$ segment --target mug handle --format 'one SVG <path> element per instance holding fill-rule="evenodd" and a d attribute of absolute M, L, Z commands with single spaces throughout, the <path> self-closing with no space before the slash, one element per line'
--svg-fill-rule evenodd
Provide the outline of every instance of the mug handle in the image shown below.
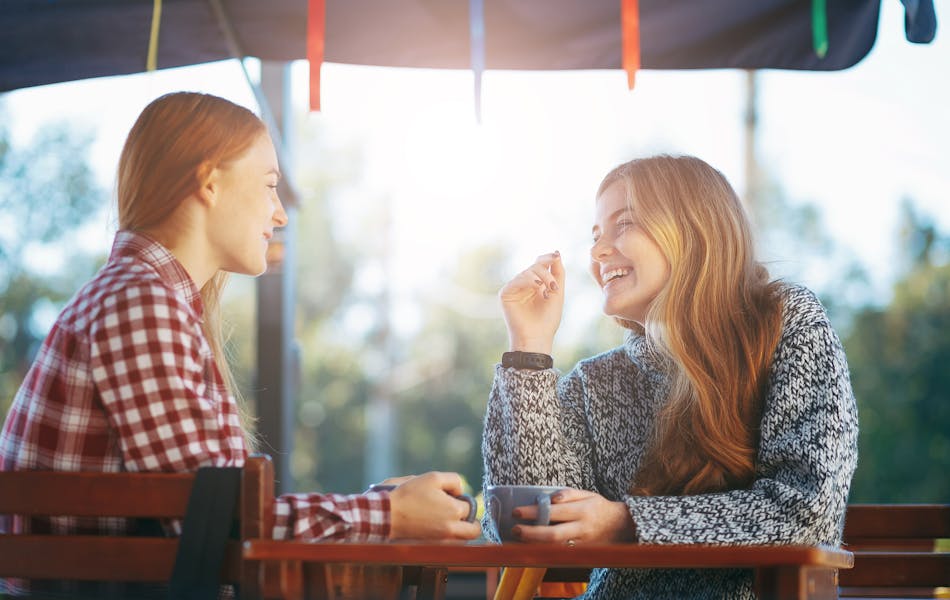
<path fill-rule="evenodd" d="M 469 512 L 467 516 L 464 520 L 471 523 L 475 522 L 476 518 L 477 510 L 477 503 L 475 499 L 469 494 L 463 494 L 455 498 L 465 501 L 469 504 Z"/>
<path fill-rule="evenodd" d="M 538 514 L 534 524 L 541 526 L 546 526 L 550 524 L 550 519 L 551 497 L 549 494 L 542 494 L 537 495 L 536 502 L 538 509 Z"/>
<path fill-rule="evenodd" d="M 467 502 L 469 505 L 469 512 L 464 520 L 468 522 L 474 522 L 476 517 L 477 509 L 477 504 L 474 498 L 471 495 L 463 494 L 455 498 Z M 363 493 L 370 492 L 377 492 L 390 491 L 394 490 L 397 486 L 392 484 L 373 484 Z"/>

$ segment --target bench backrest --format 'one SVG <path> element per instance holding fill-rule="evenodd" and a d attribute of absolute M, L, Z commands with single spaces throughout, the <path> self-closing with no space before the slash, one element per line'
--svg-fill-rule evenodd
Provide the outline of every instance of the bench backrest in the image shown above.
<path fill-rule="evenodd" d="M 938 550 L 938 539 L 950 539 L 950 504 L 853 504 L 848 507 L 844 532 L 844 547 L 854 553 L 854 568 L 838 571 L 841 597 L 936 597 L 935 588 L 950 587 L 950 552 Z"/>
<path fill-rule="evenodd" d="M 58 516 L 97 518 L 112 517 L 166 521 L 184 519 L 195 473 L 122 473 L 35 471 L 0 472 L 0 515 L 20 515 L 28 518 Z M 167 583 L 171 577 L 178 545 L 177 538 L 128 535 L 50 535 L 31 532 L 27 534 L 0 534 L 0 577 L 40 580 L 114 581 Z M 242 539 L 266 537 L 273 526 L 274 477 L 271 459 L 263 454 L 249 457 L 242 474 L 239 515 Z M 255 580 L 245 578 L 240 555 L 240 541 L 229 542 L 222 574 L 222 583 L 237 583 L 254 586 Z"/>

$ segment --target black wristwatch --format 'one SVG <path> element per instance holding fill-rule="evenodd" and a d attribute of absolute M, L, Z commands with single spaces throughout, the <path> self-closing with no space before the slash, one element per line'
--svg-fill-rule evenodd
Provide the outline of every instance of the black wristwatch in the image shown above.
<path fill-rule="evenodd" d="M 546 354 L 538 353 L 516 351 L 503 353 L 501 363 L 503 367 L 507 368 L 511 367 L 519 369 L 542 370 L 552 368 L 553 364 L 553 360 L 551 356 Z"/>

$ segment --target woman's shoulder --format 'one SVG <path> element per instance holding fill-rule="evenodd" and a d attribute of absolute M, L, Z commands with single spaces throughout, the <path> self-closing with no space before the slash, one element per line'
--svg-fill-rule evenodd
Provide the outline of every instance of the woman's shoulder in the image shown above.
<path fill-rule="evenodd" d="M 187 309 L 187 304 L 180 298 L 173 287 L 163 280 L 157 272 L 148 265 L 127 257 L 124 257 L 108 263 L 89 281 L 78 291 L 70 303 L 71 315 L 78 328 L 91 327 L 93 323 L 107 319 L 139 319 L 147 313 L 157 308 L 162 311 L 179 307 Z"/>
<path fill-rule="evenodd" d="M 812 290 L 800 285 L 787 285 L 783 291 L 783 329 L 776 349 L 775 360 L 784 363 L 798 365 L 794 368 L 801 368 L 807 360 L 816 359 L 819 355 L 826 356 L 843 355 L 843 346 L 826 310 L 819 298 Z M 807 355 L 813 358 L 806 359 Z"/>
<path fill-rule="evenodd" d="M 622 344 L 613 348 L 579 361 L 574 369 L 589 377 L 601 378 L 608 373 L 616 376 L 639 372 L 648 373 L 659 372 L 663 370 L 663 361 L 650 347 L 644 335 L 628 331 Z"/>
<path fill-rule="evenodd" d="M 170 301 L 174 301 L 175 293 L 174 287 L 163 279 L 160 275 L 151 265 L 134 259 L 130 257 L 125 257 L 109 265 L 102 271 L 98 286 L 98 290 L 116 298 L 130 299 L 154 297 L 166 298 Z"/>
<path fill-rule="evenodd" d="M 593 370 L 597 370 L 610 367 L 618 363 L 626 360 L 626 352 L 624 346 L 618 346 L 595 355 L 580 359 L 577 363 L 576 368 L 585 372 Z"/>
<path fill-rule="evenodd" d="M 818 326 L 825 327 L 830 327 L 831 323 L 826 309 L 817 295 L 810 289 L 800 284 L 794 283 L 783 283 L 781 287 L 782 312 L 783 316 L 783 331 L 785 335 L 807 328 Z"/>

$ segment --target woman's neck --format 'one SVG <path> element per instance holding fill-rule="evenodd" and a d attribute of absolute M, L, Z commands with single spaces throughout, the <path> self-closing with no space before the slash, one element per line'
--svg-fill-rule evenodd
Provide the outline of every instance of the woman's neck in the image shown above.
<path fill-rule="evenodd" d="M 160 226 L 144 229 L 144 233 L 165 247 L 183 267 L 191 278 L 198 289 L 202 289 L 207 282 L 214 276 L 218 269 L 212 260 L 208 250 L 208 245 L 204 241 L 203 236 L 193 234 L 186 223 L 179 227 L 167 222 Z"/>

